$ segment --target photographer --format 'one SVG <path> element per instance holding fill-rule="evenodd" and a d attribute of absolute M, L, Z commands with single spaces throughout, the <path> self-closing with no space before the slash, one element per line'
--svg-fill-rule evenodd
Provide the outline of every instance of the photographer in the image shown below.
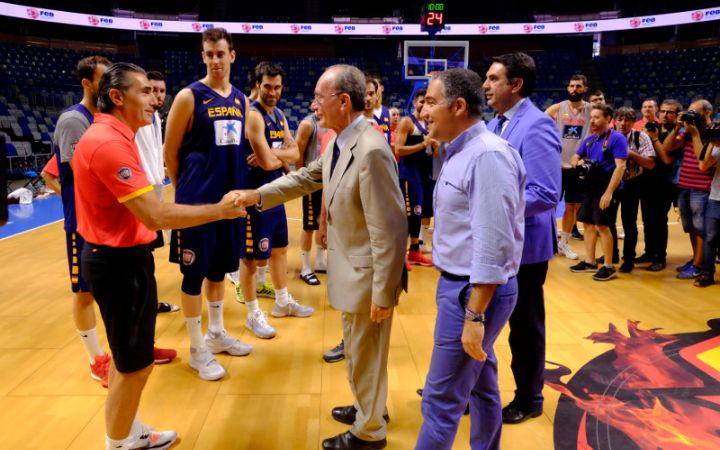
<path fill-rule="evenodd" d="M 615 121 L 617 130 L 625 136 L 628 144 L 628 157 L 623 178 L 623 185 L 621 204 L 621 214 L 622 224 L 625 235 L 623 250 L 623 262 L 619 269 L 620 273 L 628 273 L 632 271 L 636 253 L 635 249 L 638 237 L 637 218 L 642 195 L 645 190 L 648 179 L 647 175 L 655 166 L 655 152 L 650 139 L 646 133 L 632 129 L 635 118 L 635 109 L 627 107 L 622 107 L 615 112 Z M 643 203 L 643 223 L 647 224 L 650 220 L 647 214 L 647 207 Z"/>
<path fill-rule="evenodd" d="M 711 184 L 711 188 L 705 212 L 705 237 L 703 251 L 703 260 L 700 275 L 694 280 L 694 287 L 705 287 L 715 284 L 714 276 L 715 270 L 715 258 L 716 250 L 720 241 L 720 169 L 717 163 L 720 158 L 720 124 L 713 124 L 697 136 L 693 136 L 694 149 L 699 158 L 699 170 L 713 170 L 714 174 Z"/>
<path fill-rule="evenodd" d="M 684 144 L 684 132 L 679 130 L 678 120 L 682 110 L 682 105 L 674 99 L 665 99 L 660 106 L 660 126 L 650 121 L 645 126 L 645 131 L 650 138 L 656 153 L 656 168 L 648 173 L 646 188 L 641 199 L 644 211 L 647 205 L 647 220 L 645 231 L 645 253 L 635 260 L 635 264 L 644 263 L 650 263 L 646 270 L 656 272 L 665 269 L 668 238 L 668 214 L 672 204 L 677 202 L 677 180 Z"/>
<path fill-rule="evenodd" d="M 683 139 L 685 143 L 678 179 L 678 203 L 682 225 L 685 232 L 689 234 L 693 255 L 692 259 L 678 268 L 678 279 L 693 279 L 699 275 L 702 258 L 705 230 L 705 211 L 709 195 L 713 174 L 713 170 L 701 170 L 698 160 L 699 149 L 696 153 L 695 146 L 702 145 L 700 131 L 711 124 L 712 105 L 706 100 L 697 100 L 690 105 L 687 112 L 680 115 L 678 124 L 668 137 L 670 139 L 679 133 L 680 126 L 684 127 L 685 131 Z"/>
<path fill-rule="evenodd" d="M 592 134 L 583 141 L 571 161 L 571 165 L 578 170 L 580 177 L 584 179 L 586 195 L 578 213 L 578 218 L 585 226 L 585 260 L 569 268 L 573 272 L 595 272 L 593 279 L 600 281 L 606 281 L 616 277 L 616 270 L 612 264 L 613 240 L 609 227 L 614 225 L 617 214 L 618 202 L 614 197 L 615 191 L 622 187 L 622 180 L 628 156 L 628 144 L 623 134 L 608 127 L 614 110 L 608 105 L 593 105 L 590 117 Z M 599 234 L 604 257 L 603 267 L 599 269 L 595 257 L 595 247 L 598 234 Z"/>

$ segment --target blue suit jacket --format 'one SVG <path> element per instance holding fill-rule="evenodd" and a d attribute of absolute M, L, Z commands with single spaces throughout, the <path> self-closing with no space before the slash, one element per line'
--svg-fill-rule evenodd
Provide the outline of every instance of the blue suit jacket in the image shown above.
<path fill-rule="evenodd" d="M 532 103 L 528 98 L 524 100 L 500 136 L 505 139 L 520 153 L 527 172 L 524 250 L 520 264 L 528 264 L 546 261 L 552 258 L 555 252 L 556 226 L 554 212 L 561 195 L 561 139 L 555 122 Z M 489 130 L 494 131 L 497 127 L 497 117 L 488 123 Z"/>

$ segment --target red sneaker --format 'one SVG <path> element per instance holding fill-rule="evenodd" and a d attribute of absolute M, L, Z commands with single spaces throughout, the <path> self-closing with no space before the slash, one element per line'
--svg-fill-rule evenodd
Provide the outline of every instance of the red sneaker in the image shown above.
<path fill-rule="evenodd" d="M 405 262 L 406 269 L 408 272 L 412 271 L 412 266 L 410 262 L 406 259 Z"/>
<path fill-rule="evenodd" d="M 170 362 L 176 358 L 177 354 L 176 350 L 172 349 L 165 349 L 154 347 L 154 364 L 165 364 Z"/>
<path fill-rule="evenodd" d="M 424 256 L 420 250 L 416 251 L 409 251 L 408 253 L 407 260 L 410 264 L 414 264 L 424 266 L 431 266 L 433 265 L 431 257 Z"/>
<path fill-rule="evenodd" d="M 104 388 L 108 388 L 108 380 L 109 366 L 111 359 L 109 354 L 105 353 L 102 355 L 95 357 L 95 362 L 90 365 L 91 371 L 91 378 L 99 382 Z"/>

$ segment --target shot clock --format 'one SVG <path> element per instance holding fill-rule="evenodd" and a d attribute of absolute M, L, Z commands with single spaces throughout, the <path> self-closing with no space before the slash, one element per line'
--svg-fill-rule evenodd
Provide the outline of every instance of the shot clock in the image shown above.
<path fill-rule="evenodd" d="M 432 34 L 442 30 L 445 26 L 446 20 L 445 8 L 446 4 L 445 0 L 428 0 L 423 3 L 421 13 L 421 30 Z"/>

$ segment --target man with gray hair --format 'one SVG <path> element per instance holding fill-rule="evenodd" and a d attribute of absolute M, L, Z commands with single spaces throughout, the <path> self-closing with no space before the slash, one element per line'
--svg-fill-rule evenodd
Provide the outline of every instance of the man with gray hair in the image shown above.
<path fill-rule="evenodd" d="M 442 274 L 437 289 L 437 316 L 432 357 L 423 393 L 422 410 L 424 420 L 416 445 L 417 449 L 438 450 L 452 448 L 460 419 L 469 401 L 471 420 L 471 448 L 500 448 L 501 406 L 497 378 L 497 360 L 493 350 L 494 342 L 507 322 L 517 301 L 518 287 L 516 277 L 521 261 L 524 237 L 526 172 L 520 155 L 509 143 L 488 129 L 481 119 L 483 87 L 481 77 L 468 69 L 452 69 L 433 76 L 428 86 L 422 114 L 428 123 L 429 137 L 447 143 L 447 154 L 435 190 L 435 232 L 433 238 L 433 263 Z"/>
<path fill-rule="evenodd" d="M 328 297 L 332 306 L 342 312 L 343 335 L 349 382 L 355 399 L 354 405 L 335 407 L 331 413 L 336 421 L 353 426 L 349 431 L 323 441 L 323 449 L 381 449 L 386 446 L 387 420 L 386 405 L 388 384 L 387 365 L 392 316 L 401 291 L 407 283 L 404 261 L 407 230 L 405 207 L 400 190 L 397 164 L 386 140 L 363 116 L 366 82 L 362 72 L 353 66 L 338 65 L 328 68 L 318 80 L 311 108 L 316 113 L 320 126 L 334 130 L 338 135 L 328 143 L 328 151 L 306 167 L 254 190 L 245 192 L 243 203 L 266 209 L 323 188 L 327 211 L 328 237 L 328 270 L 327 275 Z"/>

